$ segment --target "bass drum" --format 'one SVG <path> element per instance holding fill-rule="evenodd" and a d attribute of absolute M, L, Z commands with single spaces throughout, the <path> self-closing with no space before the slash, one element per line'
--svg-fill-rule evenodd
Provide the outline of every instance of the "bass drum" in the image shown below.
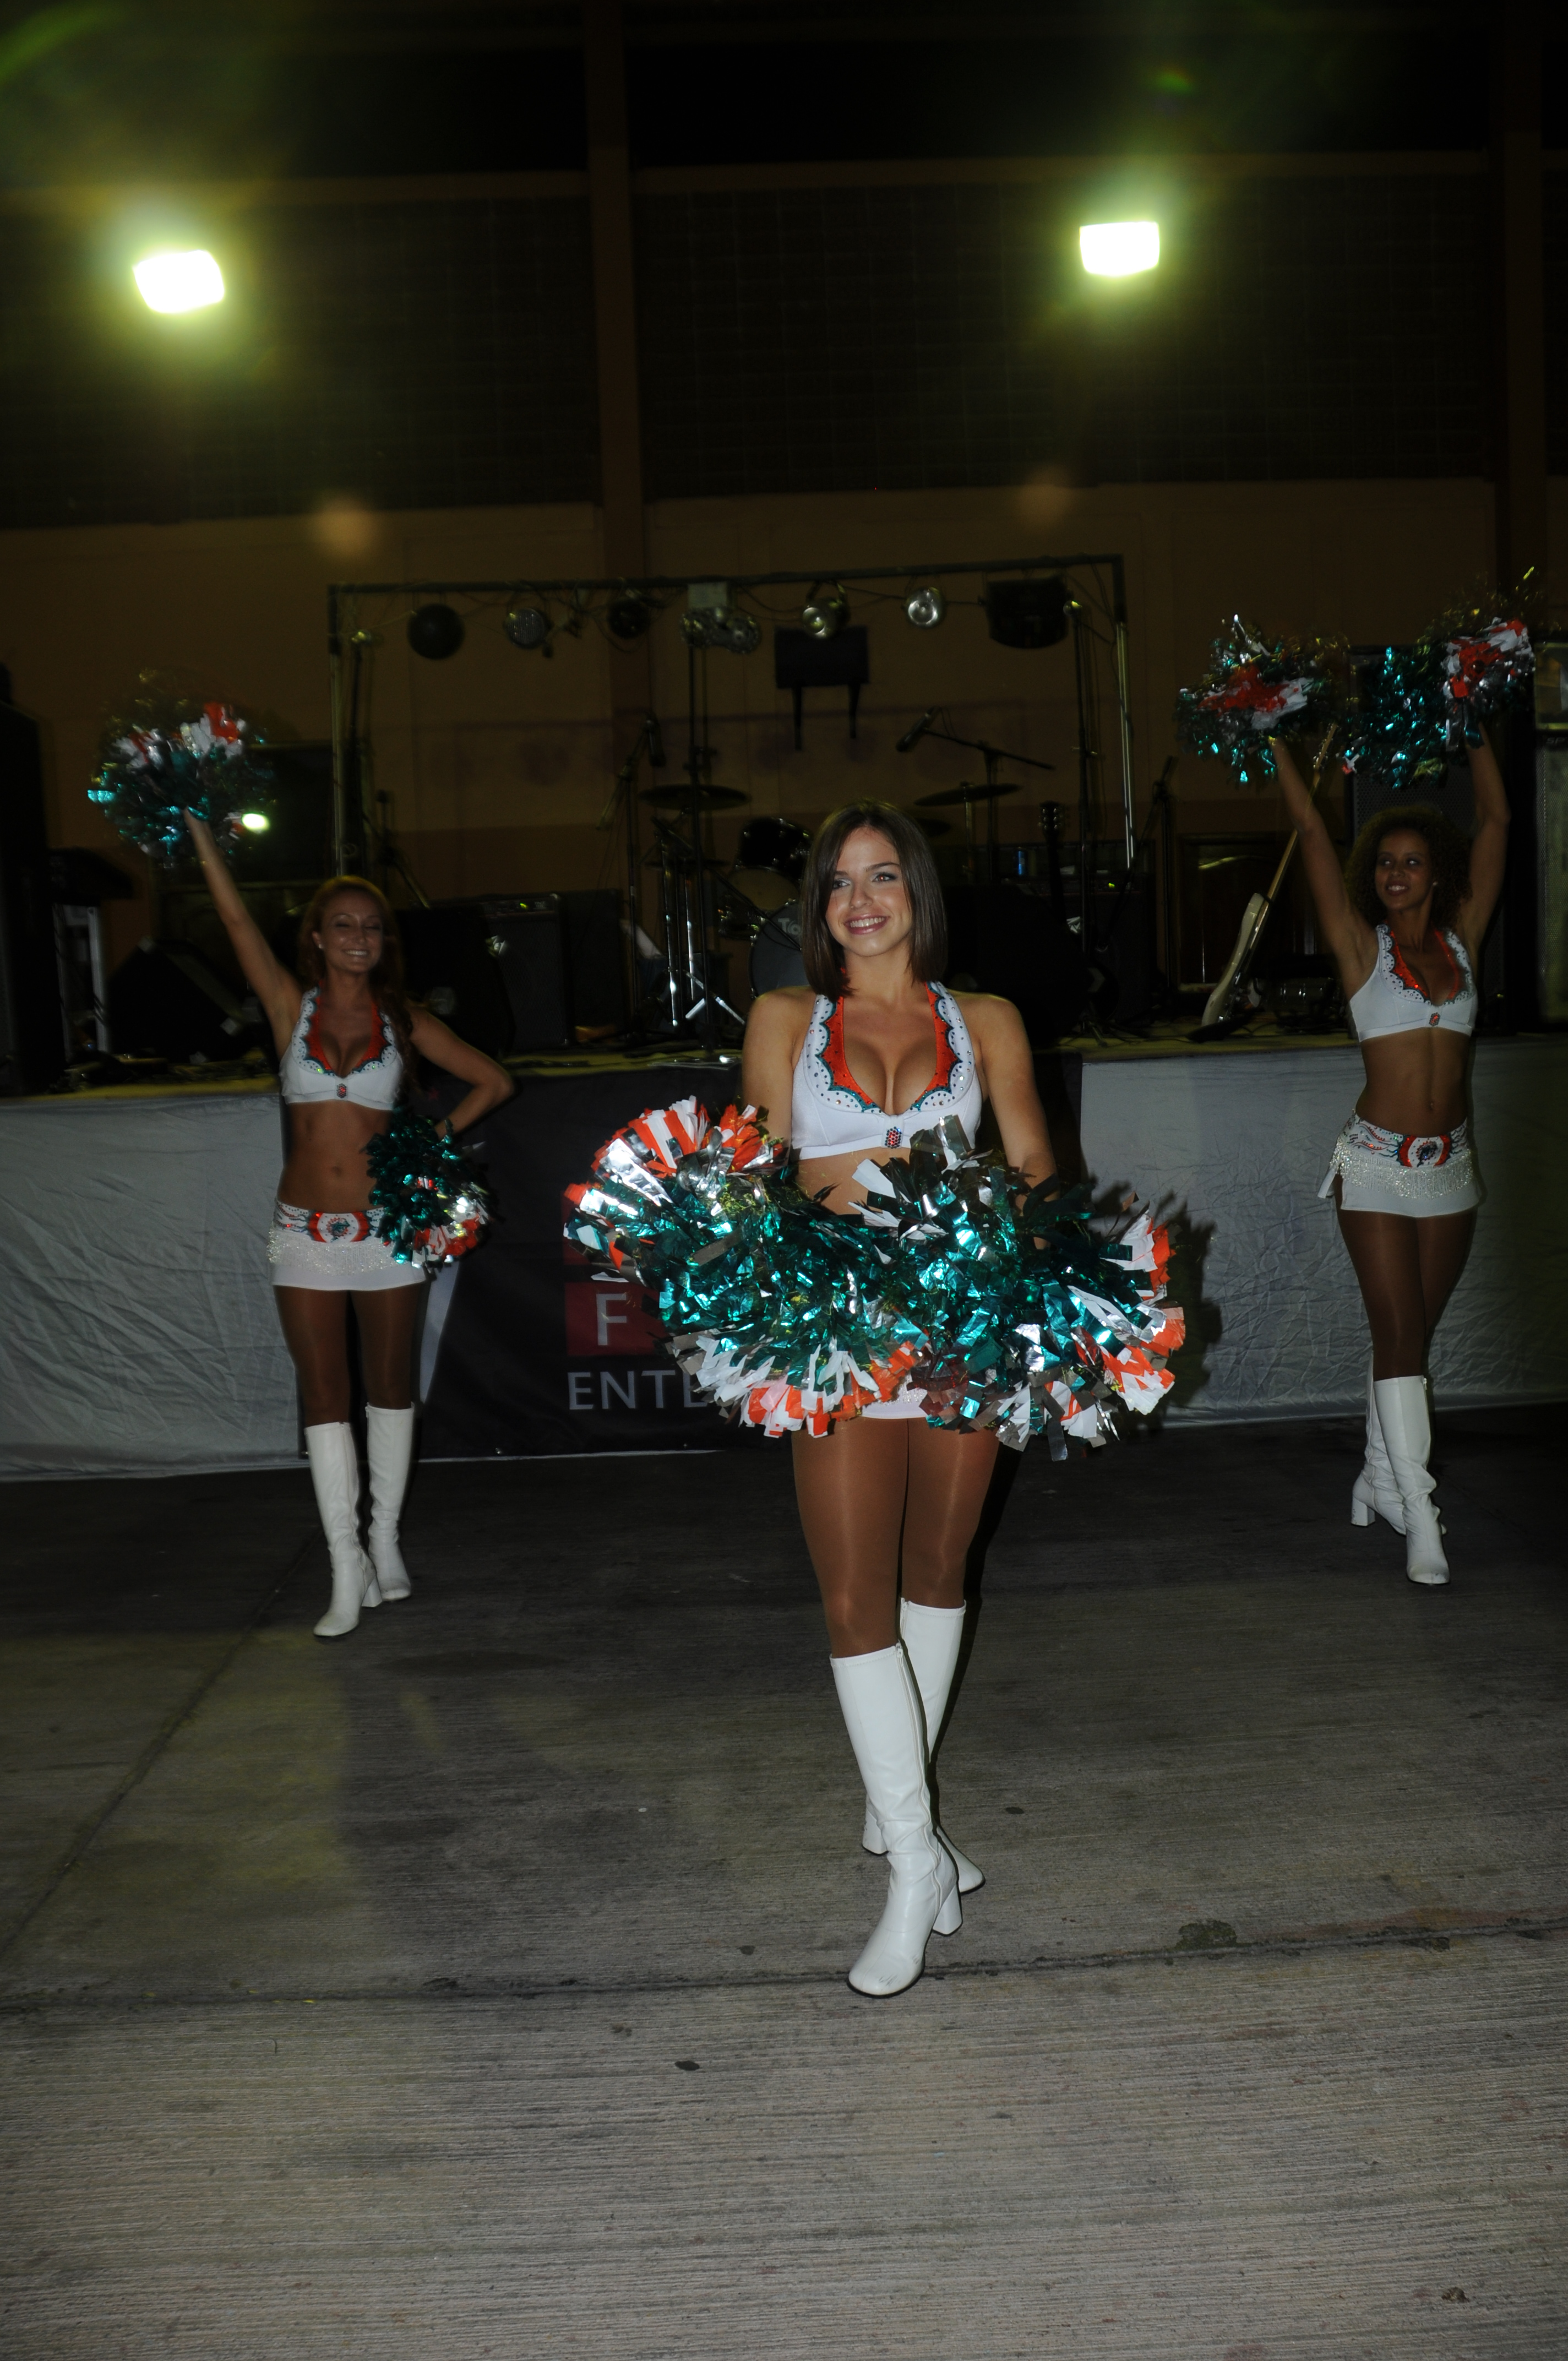
<path fill-rule="evenodd" d="M 754 937 L 750 958 L 750 980 L 753 996 L 788 985 L 804 985 L 807 980 L 800 947 L 800 903 L 792 901 L 768 915 Z"/>
<path fill-rule="evenodd" d="M 803 876 L 811 840 L 809 831 L 800 825 L 778 816 L 765 815 L 751 818 L 740 832 L 737 868 L 749 871 L 765 871 L 798 885 Z"/>

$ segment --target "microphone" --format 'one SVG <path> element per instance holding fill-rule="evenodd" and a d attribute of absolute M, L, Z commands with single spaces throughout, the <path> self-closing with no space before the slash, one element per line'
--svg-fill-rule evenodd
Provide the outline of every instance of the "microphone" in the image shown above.
<path fill-rule="evenodd" d="M 646 717 L 644 728 L 646 750 L 650 765 L 656 767 L 665 766 L 666 757 L 660 723 L 651 711 Z"/>
<path fill-rule="evenodd" d="M 903 754 L 908 752 L 931 728 L 940 709 L 934 707 L 927 710 L 896 742 L 896 751 Z"/>

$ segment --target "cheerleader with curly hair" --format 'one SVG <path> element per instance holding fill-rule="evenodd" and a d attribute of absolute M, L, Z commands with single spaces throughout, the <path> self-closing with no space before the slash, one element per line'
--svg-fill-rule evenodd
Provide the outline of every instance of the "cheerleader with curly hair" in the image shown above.
<path fill-rule="evenodd" d="M 1466 1064 L 1479 1002 L 1475 980 L 1484 939 L 1503 887 L 1509 814 L 1500 770 L 1486 738 L 1470 752 L 1477 829 L 1469 842 L 1438 810 L 1411 803 L 1381 810 L 1365 824 L 1343 866 L 1287 745 L 1271 741 L 1288 814 L 1297 830 L 1323 939 L 1336 960 L 1353 1027 L 1363 1050 L 1366 1084 L 1337 1142 L 1320 1195 L 1332 1199 L 1372 1330 L 1365 1464 L 1352 1489 L 1352 1522 L 1366 1527 L 1378 1513 L 1406 1537 L 1408 1577 L 1420 1585 L 1444 1585 L 1450 1579 L 1430 1471 L 1431 1422 L 1424 1366 L 1434 1329 L 1464 1265 L 1481 1198 L 1466 1116 Z"/>

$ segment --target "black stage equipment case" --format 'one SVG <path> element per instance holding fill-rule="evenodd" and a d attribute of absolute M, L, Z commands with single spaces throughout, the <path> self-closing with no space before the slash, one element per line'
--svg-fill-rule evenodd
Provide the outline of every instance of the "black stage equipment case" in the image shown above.
<path fill-rule="evenodd" d="M 66 1057 L 45 810 L 38 724 L 10 703 L 10 676 L 0 667 L 0 1090 L 10 1095 L 42 1092 L 63 1072 Z"/>
<path fill-rule="evenodd" d="M 411 994 L 472 1044 L 496 1059 L 574 1046 L 581 1031 L 590 1038 L 623 1029 L 627 1019 L 620 898 L 613 891 L 595 890 L 456 899 L 398 912 Z"/>

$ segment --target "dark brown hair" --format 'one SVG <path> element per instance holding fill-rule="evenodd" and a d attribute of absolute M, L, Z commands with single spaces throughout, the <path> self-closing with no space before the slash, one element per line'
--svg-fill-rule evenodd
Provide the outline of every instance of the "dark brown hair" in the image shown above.
<path fill-rule="evenodd" d="M 366 895 L 375 905 L 383 930 L 382 954 L 367 978 L 375 1000 L 389 1018 L 404 1067 L 406 1085 L 413 1077 L 419 1058 L 411 1038 L 411 1016 L 405 985 L 401 940 L 393 911 L 384 894 L 372 883 L 361 877 L 345 874 L 327 879 L 316 890 L 300 920 L 296 962 L 297 973 L 306 985 L 318 985 L 325 979 L 326 964 L 313 936 L 322 929 L 325 910 L 335 898 L 349 893 Z"/>
<path fill-rule="evenodd" d="M 844 994 L 843 952 L 827 925 L 827 908 L 845 840 L 860 829 L 872 829 L 889 840 L 902 867 L 913 920 L 908 948 L 911 972 L 917 983 L 940 979 L 948 959 L 946 915 L 935 862 L 927 836 L 905 812 L 886 802 L 868 800 L 852 803 L 829 815 L 813 839 L 801 887 L 801 948 L 808 981 L 816 993 L 836 999 Z"/>
<path fill-rule="evenodd" d="M 1400 832 L 1414 832 L 1425 841 L 1433 874 L 1431 924 L 1440 928 L 1451 927 L 1470 889 L 1470 841 L 1453 823 L 1432 806 L 1389 807 L 1375 814 L 1359 831 L 1345 862 L 1344 876 L 1350 904 L 1368 924 L 1376 926 L 1387 917 L 1376 891 L 1375 875 L 1378 853 L 1385 839 Z"/>

